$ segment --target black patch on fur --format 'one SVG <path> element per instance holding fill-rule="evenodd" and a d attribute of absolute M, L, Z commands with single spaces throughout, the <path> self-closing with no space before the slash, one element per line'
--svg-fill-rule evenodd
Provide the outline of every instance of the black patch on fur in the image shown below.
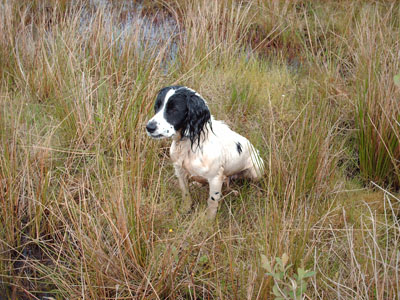
<path fill-rule="evenodd" d="M 200 146 L 201 136 L 207 128 L 206 125 L 209 124 L 211 129 L 211 115 L 209 110 L 204 100 L 193 92 L 186 89 L 181 90 L 186 94 L 187 112 L 186 121 L 182 129 L 182 134 L 190 138 L 192 148 L 195 142 L 197 142 L 197 146 Z"/>
<path fill-rule="evenodd" d="M 173 89 L 175 90 L 180 88 L 183 86 L 168 86 L 170 87 L 165 87 L 160 90 L 157 95 L 155 103 L 154 108 L 155 113 L 157 113 L 161 108 L 164 102 L 166 94 L 167 94 L 169 90 Z"/>
<path fill-rule="evenodd" d="M 240 142 L 237 142 L 236 145 L 237 151 L 239 154 L 239 156 L 242 152 L 242 146 Z"/>
<path fill-rule="evenodd" d="M 183 87 L 176 90 L 169 100 L 171 103 L 171 114 L 168 110 L 169 103 L 167 105 L 166 113 L 171 116 L 170 121 L 167 117 L 168 122 L 174 125 L 175 130 L 181 130 L 182 138 L 186 137 L 190 139 L 192 149 L 195 142 L 199 148 L 199 145 L 201 140 L 201 136 L 207 128 L 206 126 L 208 123 L 211 129 L 211 114 L 204 100 L 195 93 L 195 92 Z M 175 117 L 172 116 L 175 112 L 173 108 L 174 102 L 177 107 Z M 180 105 L 185 102 L 185 109 Z M 174 118 L 177 120 L 171 120 Z"/>
<path fill-rule="evenodd" d="M 168 123 L 174 126 L 175 131 L 181 131 L 182 138 L 189 138 L 191 143 L 191 147 L 193 150 L 193 146 L 196 142 L 198 147 L 200 146 L 201 136 L 207 129 L 207 125 L 208 123 L 212 132 L 211 117 L 210 112 L 204 100 L 193 91 L 185 87 L 179 86 L 170 86 L 162 89 L 158 93 L 154 107 L 155 113 L 159 111 L 163 105 L 165 97 L 169 90 L 174 89 L 175 93 L 169 98 L 165 108 L 164 117 Z"/>
<path fill-rule="evenodd" d="M 186 99 L 183 95 L 175 93 L 168 100 L 164 113 L 164 117 L 169 124 L 173 125 L 175 130 L 177 131 L 181 129 L 183 127 L 186 120 L 187 110 Z"/>
<path fill-rule="evenodd" d="M 215 201 L 216 200 L 212 197 L 211 196 L 211 200 Z"/>

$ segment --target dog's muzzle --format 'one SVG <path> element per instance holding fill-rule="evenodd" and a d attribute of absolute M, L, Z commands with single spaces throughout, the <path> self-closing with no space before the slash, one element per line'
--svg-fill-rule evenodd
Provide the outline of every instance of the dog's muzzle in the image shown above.
<path fill-rule="evenodd" d="M 157 125 L 155 121 L 151 121 L 147 123 L 146 128 L 147 131 L 150 135 L 156 131 L 157 127 Z"/>
<path fill-rule="evenodd" d="M 156 139 L 162 138 L 165 137 L 161 134 L 159 134 L 155 131 L 157 131 L 157 123 L 153 120 L 154 121 L 149 121 L 146 126 L 146 130 L 148 135 L 153 138 Z"/>

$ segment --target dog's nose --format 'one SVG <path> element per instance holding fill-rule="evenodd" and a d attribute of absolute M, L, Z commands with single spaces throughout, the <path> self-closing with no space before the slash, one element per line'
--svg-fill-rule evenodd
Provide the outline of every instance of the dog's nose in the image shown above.
<path fill-rule="evenodd" d="M 156 122 L 152 121 L 153 122 L 149 122 L 146 126 L 146 130 L 150 133 L 153 133 L 156 129 L 157 127 Z"/>

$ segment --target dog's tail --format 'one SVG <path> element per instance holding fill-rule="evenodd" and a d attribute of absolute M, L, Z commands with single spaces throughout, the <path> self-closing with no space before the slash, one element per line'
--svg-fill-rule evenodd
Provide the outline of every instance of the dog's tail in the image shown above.
<path fill-rule="evenodd" d="M 254 180 L 258 180 L 259 179 L 263 176 L 265 167 L 263 159 L 262 159 L 258 150 L 254 148 L 255 147 L 251 145 L 250 148 L 250 156 L 252 161 L 253 167 L 249 170 L 251 174 L 250 175 Z"/>

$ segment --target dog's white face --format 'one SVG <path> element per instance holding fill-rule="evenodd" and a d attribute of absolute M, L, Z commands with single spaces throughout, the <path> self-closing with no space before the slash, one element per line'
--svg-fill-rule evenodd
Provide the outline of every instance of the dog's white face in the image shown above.
<path fill-rule="evenodd" d="M 172 86 L 161 89 L 157 96 L 154 108 L 155 114 L 148 122 L 146 126 L 147 134 L 151 137 L 156 139 L 174 137 L 179 131 L 182 137 L 189 137 L 192 142 L 193 143 L 204 129 L 205 124 L 210 121 L 210 113 L 204 99 L 196 92 L 186 87 L 178 86 Z"/>
<path fill-rule="evenodd" d="M 154 108 L 155 114 L 148 122 L 146 128 L 147 134 L 151 137 L 156 139 L 161 138 L 173 137 L 176 133 L 173 123 L 176 123 L 172 120 L 170 115 L 174 113 L 177 109 L 177 100 L 169 102 L 169 99 L 175 94 L 175 89 L 172 88 L 165 91 L 160 91 L 157 97 Z"/>

